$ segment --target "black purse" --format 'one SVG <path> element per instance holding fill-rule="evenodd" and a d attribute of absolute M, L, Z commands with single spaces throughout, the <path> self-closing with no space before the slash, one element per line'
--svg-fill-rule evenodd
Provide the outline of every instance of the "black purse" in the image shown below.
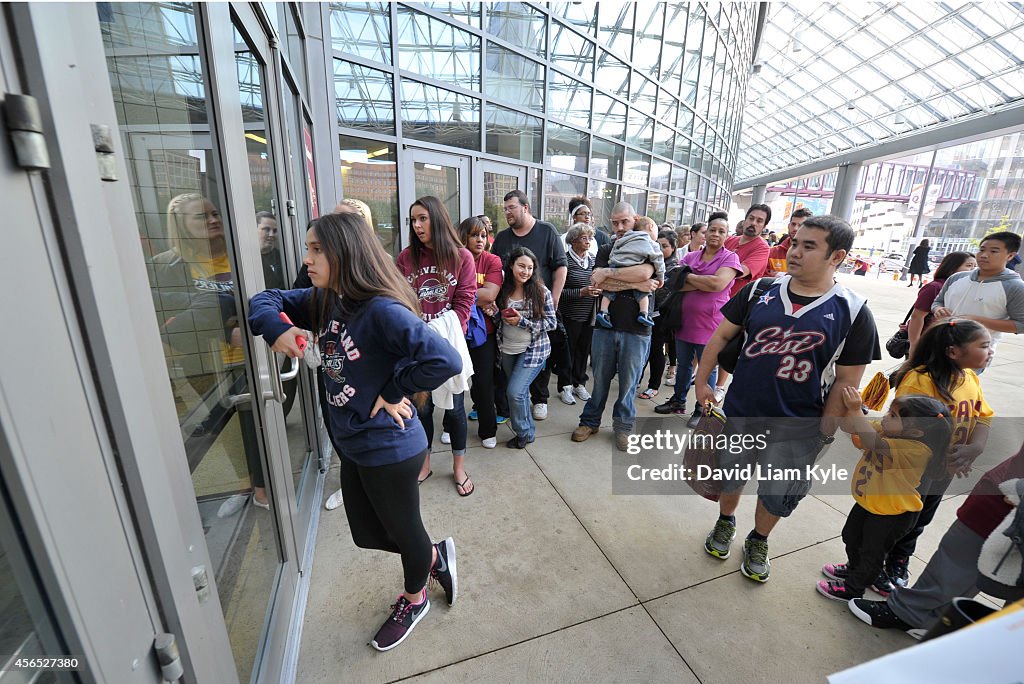
<path fill-rule="evenodd" d="M 913 312 L 913 307 L 911 307 L 898 329 L 887 341 L 885 345 L 887 351 L 891 357 L 898 359 L 902 359 L 906 357 L 909 351 L 910 347 L 908 328 L 908 322 Z"/>

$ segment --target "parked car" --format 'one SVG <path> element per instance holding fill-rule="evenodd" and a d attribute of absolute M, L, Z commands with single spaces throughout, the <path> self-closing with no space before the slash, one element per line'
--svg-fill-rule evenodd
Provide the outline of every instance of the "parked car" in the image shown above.
<path fill-rule="evenodd" d="M 898 253 L 890 253 L 883 256 L 879 262 L 879 268 L 883 271 L 895 271 L 903 269 L 906 264 L 906 256 Z"/>

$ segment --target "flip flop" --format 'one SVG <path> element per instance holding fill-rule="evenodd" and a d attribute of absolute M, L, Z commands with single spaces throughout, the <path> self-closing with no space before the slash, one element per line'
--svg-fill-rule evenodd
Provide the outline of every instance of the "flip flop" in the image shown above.
<path fill-rule="evenodd" d="M 475 490 L 475 485 L 471 480 L 469 474 L 467 473 L 465 480 L 461 483 L 456 482 L 457 493 L 458 493 L 460 497 L 467 497 L 471 495 Z M 466 486 L 468 482 L 471 487 L 467 493 Z"/>
<path fill-rule="evenodd" d="M 659 393 L 657 389 L 651 389 L 649 388 L 638 394 L 638 398 L 649 400 L 655 398 Z"/>
<path fill-rule="evenodd" d="M 418 485 L 421 485 L 428 479 L 433 475 L 433 471 L 431 469 L 426 476 L 422 479 L 418 479 Z"/>

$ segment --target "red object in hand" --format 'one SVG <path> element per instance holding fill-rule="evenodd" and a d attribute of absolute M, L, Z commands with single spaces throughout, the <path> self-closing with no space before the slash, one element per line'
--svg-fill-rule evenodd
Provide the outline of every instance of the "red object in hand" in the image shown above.
<path fill-rule="evenodd" d="M 307 344 L 307 340 L 305 336 L 297 336 L 295 339 L 300 352 L 305 352 Z M 283 322 L 294 327 L 293 323 L 288 316 L 284 312 L 280 312 L 279 316 L 282 321 Z"/>
<path fill-rule="evenodd" d="M 509 306 L 502 311 L 502 316 L 506 318 L 511 318 L 517 316 L 517 311 Z"/>

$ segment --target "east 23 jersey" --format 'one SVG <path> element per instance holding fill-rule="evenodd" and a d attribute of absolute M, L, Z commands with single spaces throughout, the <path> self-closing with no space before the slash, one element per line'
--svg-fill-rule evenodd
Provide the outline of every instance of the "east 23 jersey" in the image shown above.
<path fill-rule="evenodd" d="M 746 318 L 746 338 L 736 366 L 733 391 L 728 392 L 724 408 L 726 415 L 753 417 L 762 416 L 819 417 L 823 410 L 826 395 L 835 379 L 835 365 L 865 365 L 880 356 L 877 333 L 873 319 L 864 299 L 847 288 L 837 283 L 826 293 L 818 297 L 803 297 L 789 292 L 790 276 L 781 276 L 759 296 L 754 298 L 754 282 L 748 285 L 723 307 L 723 312 L 729 320 L 741 326 Z"/>

